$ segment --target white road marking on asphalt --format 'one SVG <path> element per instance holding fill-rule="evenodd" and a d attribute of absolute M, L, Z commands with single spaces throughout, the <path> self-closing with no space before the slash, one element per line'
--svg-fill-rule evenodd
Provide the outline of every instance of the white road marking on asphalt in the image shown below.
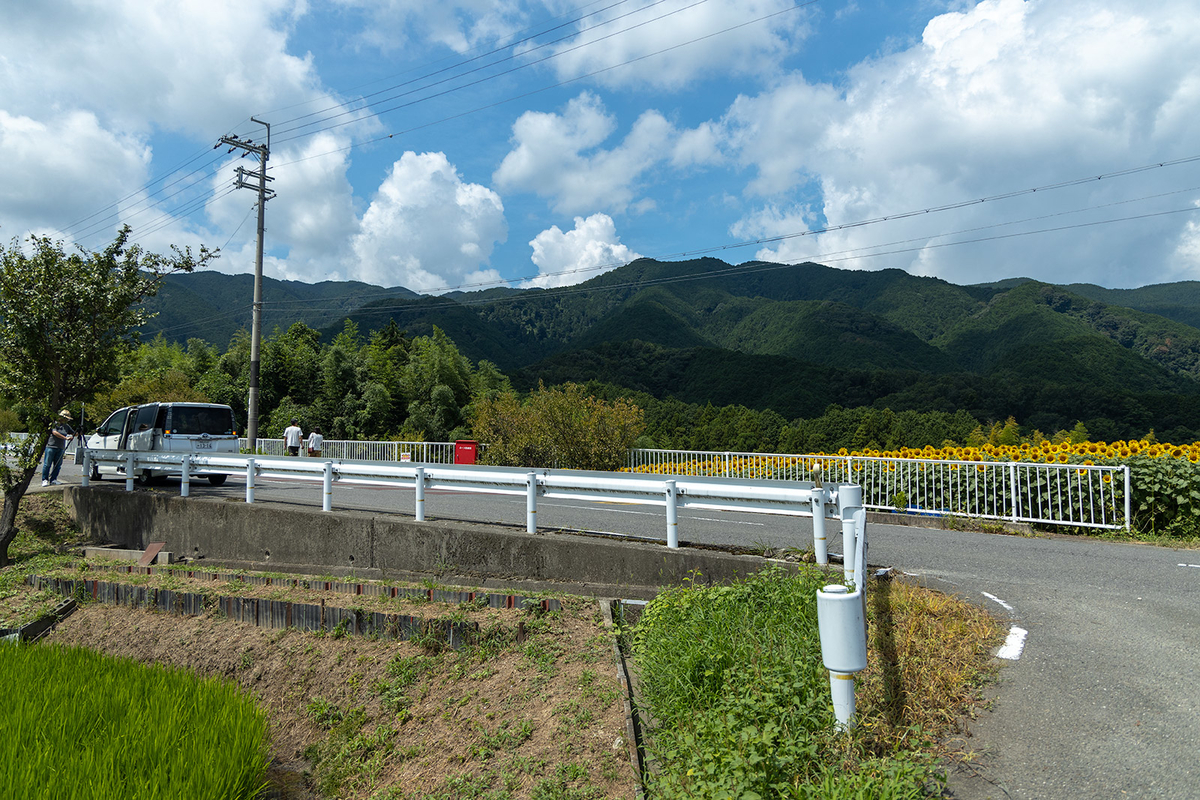
<path fill-rule="evenodd" d="M 1011 613 L 1015 611 L 1012 606 L 1006 602 L 987 592 L 980 593 L 987 598 L 998 604 Z"/>
<path fill-rule="evenodd" d="M 1196 568 L 1200 568 L 1200 564 L 1189 564 L 1181 563 L 1177 565 L 1181 567 Z"/>
<path fill-rule="evenodd" d="M 1010 630 L 1010 631 L 1003 646 L 999 650 L 996 655 L 999 658 L 1010 660 L 1019 660 L 1023 650 L 1028 632 L 1024 629 L 1014 626 Z"/>

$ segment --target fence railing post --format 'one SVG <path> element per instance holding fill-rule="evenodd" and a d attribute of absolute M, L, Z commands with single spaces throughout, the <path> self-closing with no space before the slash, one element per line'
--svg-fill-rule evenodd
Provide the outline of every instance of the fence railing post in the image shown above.
<path fill-rule="evenodd" d="M 1131 531 L 1131 515 L 1132 505 L 1131 501 L 1132 497 L 1131 486 L 1131 469 L 1129 465 L 1124 465 L 1124 493 L 1125 529 L 1127 533 Z"/>
<path fill-rule="evenodd" d="M 535 473 L 531 472 L 527 474 L 527 519 L 526 521 L 527 533 L 534 534 L 537 528 L 536 518 L 537 510 L 537 482 Z"/>
<path fill-rule="evenodd" d="M 323 465 L 323 512 L 330 512 L 332 509 L 333 477 L 333 461 L 325 461 Z"/>
<path fill-rule="evenodd" d="M 677 549 L 679 547 L 678 538 L 677 511 L 677 489 L 675 480 L 667 480 L 665 484 L 665 493 L 667 528 L 667 544 L 669 548 Z"/>
<path fill-rule="evenodd" d="M 1009 466 L 1010 478 L 1010 488 L 1012 500 L 1012 521 L 1015 523 L 1019 521 L 1020 515 L 1020 502 L 1017 466 L 1015 462 L 1010 462 Z"/>
<path fill-rule="evenodd" d="M 422 467 L 418 467 L 415 472 L 415 517 L 416 521 L 421 522 L 425 520 L 425 469 Z"/>

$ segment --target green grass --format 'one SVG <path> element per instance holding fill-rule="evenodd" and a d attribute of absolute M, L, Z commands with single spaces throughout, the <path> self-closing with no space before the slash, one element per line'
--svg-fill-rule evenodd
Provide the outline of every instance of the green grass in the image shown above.
<path fill-rule="evenodd" d="M 736 584 L 708 587 L 695 584 L 665 591 L 646 609 L 634 632 L 633 655 L 641 676 L 643 710 L 655 721 L 648 748 L 661 770 L 647 779 L 654 798 L 834 798 L 847 797 L 902 798 L 926 796 L 923 789 L 932 776 L 927 756 L 901 751 L 872 754 L 861 729 L 847 737 L 835 734 L 827 673 L 822 664 L 814 594 L 832 579 L 816 568 L 804 568 L 794 578 L 779 568 L 770 568 Z"/>
<path fill-rule="evenodd" d="M 0 750 L 0 796 L 36 800 L 54 800 L 80 797 L 152 800 L 184 797 L 205 800 L 254 798 L 263 788 L 269 758 L 266 715 L 233 685 L 213 679 L 199 679 L 184 670 L 147 666 L 82 649 L 40 646 L 0 646 L 0 671 L 7 687 L 5 701 L 0 704 L 0 728 L 6 732 Z"/>

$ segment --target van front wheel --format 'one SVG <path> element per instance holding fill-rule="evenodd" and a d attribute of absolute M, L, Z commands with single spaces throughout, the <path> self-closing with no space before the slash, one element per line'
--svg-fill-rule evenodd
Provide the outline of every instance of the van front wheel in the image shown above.
<path fill-rule="evenodd" d="M 223 474 L 218 475 L 209 475 L 208 480 L 212 486 L 217 487 L 221 486 L 225 483 L 228 476 Z"/>

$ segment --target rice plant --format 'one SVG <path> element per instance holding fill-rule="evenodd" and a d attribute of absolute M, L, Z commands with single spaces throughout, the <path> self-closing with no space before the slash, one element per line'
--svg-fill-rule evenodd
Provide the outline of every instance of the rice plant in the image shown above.
<path fill-rule="evenodd" d="M 37 646 L 0 646 L 0 675 L 6 688 L 4 702 L 0 704 L 0 730 L 6 731 L 0 750 L 0 797 L 48 800 L 79 798 L 150 800 L 177 798 L 250 800 L 263 792 L 269 758 L 266 715 L 234 685 L 214 679 L 201 679 L 183 669 L 152 666 L 105 656 L 83 648 Z"/>

